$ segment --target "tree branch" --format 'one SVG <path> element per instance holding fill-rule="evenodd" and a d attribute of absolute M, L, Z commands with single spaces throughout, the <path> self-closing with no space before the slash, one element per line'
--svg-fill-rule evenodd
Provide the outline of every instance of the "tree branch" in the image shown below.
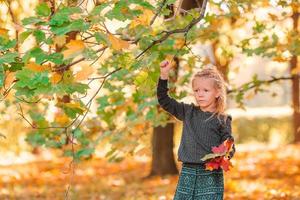
<path fill-rule="evenodd" d="M 87 58 L 82 57 L 84 58 L 81 58 L 69 64 L 60 66 L 54 69 L 53 71 L 55 72 L 64 71 L 68 69 L 70 67 L 85 60 Z M 96 53 L 98 53 L 105 50 L 105 49 L 109 47 L 105 46 L 101 48 L 97 50 L 96 49 Z"/>
<path fill-rule="evenodd" d="M 293 79 L 293 77 L 298 75 L 294 75 L 295 76 L 284 77 L 277 77 L 271 76 L 272 78 L 268 80 L 258 80 L 259 82 L 258 84 L 254 84 L 253 85 L 253 81 L 250 81 L 241 85 L 241 86 L 235 89 L 229 90 L 227 90 L 227 94 L 238 92 L 244 92 L 251 89 L 259 86 L 265 84 L 269 84 L 273 82 L 276 82 L 282 80 L 289 80 Z M 246 90 L 244 86 L 247 85 L 251 84 L 252 83 L 251 87 L 250 85 Z M 300 76 L 299 74 L 298 77 L 299 76 Z"/>
<path fill-rule="evenodd" d="M 187 34 L 190 29 L 195 25 L 202 19 L 203 19 L 205 12 L 208 0 L 204 0 L 202 6 L 201 10 L 200 15 L 198 18 L 194 18 L 191 22 L 191 23 L 186 26 L 185 28 L 177 29 L 170 31 L 166 31 L 162 32 L 165 34 L 160 38 L 158 39 L 153 41 L 148 47 L 135 57 L 135 59 L 137 59 L 150 49 L 157 44 L 161 43 L 165 40 L 170 36 L 177 33 L 183 33 Z"/>

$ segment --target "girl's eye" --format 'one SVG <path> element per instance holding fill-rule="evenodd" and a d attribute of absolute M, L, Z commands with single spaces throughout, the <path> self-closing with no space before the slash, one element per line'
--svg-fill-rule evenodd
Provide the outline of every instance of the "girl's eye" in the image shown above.
<path fill-rule="evenodd" d="M 203 90 L 206 92 L 208 92 L 208 90 Z"/>

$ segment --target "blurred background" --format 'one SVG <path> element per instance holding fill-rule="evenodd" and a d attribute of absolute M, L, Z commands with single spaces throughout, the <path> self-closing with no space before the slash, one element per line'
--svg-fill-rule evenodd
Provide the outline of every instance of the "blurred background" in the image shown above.
<path fill-rule="evenodd" d="M 16 0 L 1 0 L 0 5 L 0 27 L 1 47 L 0 62 L 2 69 L 0 111 L 0 199 L 172 199 L 182 164 L 177 161 L 177 151 L 181 136 L 182 123 L 160 109 L 156 99 L 156 84 L 159 74 L 158 64 L 165 58 L 175 60 L 174 72 L 170 80 L 170 96 L 187 103 L 193 102 L 190 80 L 191 75 L 209 63 L 217 66 L 228 83 L 227 113 L 233 116 L 232 132 L 236 142 L 236 154 L 232 161 L 234 167 L 225 174 L 225 199 L 288 199 L 295 200 L 300 199 L 300 135 L 299 82 L 300 65 L 298 61 L 300 53 L 299 28 L 300 3 L 296 0 L 287 1 L 283 0 L 232 1 L 202 0 L 145 1 L 39 0 L 26 1 Z M 44 67 L 48 62 L 51 67 L 71 65 L 70 69 L 60 72 L 59 76 L 64 78 L 68 72 L 75 78 L 62 84 L 78 83 L 74 88 L 84 88 L 84 97 L 80 99 L 78 94 L 57 92 L 61 83 L 51 79 L 56 75 L 48 71 L 53 91 L 28 95 L 22 86 L 14 83 L 21 80 L 26 67 L 33 73 L 41 73 L 30 65 L 29 61 Z M 206 16 L 189 31 L 187 38 L 188 44 L 184 43 L 184 37 L 175 34 L 147 52 L 142 52 L 154 40 L 161 37 L 161 31 L 184 27 L 197 17 L 206 2 Z M 38 46 L 45 54 L 54 52 L 63 54 L 64 58 L 60 64 L 47 60 L 38 61 L 39 56 L 33 56 L 33 49 Z M 3 61 L 6 54 L 16 51 L 21 61 L 12 61 L 23 63 L 23 69 L 13 70 L 13 62 Z M 119 67 L 124 67 L 124 71 L 120 70 L 101 82 L 101 78 L 90 79 L 112 72 Z M 37 129 L 46 126 L 65 126 L 75 119 L 74 124 L 62 129 Z M 90 25 L 86 28 L 72 24 L 83 18 Z M 17 45 L 5 49 L 6 42 L 16 40 Z M 57 28 L 52 19 L 60 20 L 66 20 Z M 63 7 L 80 9 L 76 11 L 67 10 L 61 11 Z M 106 52 L 97 50 L 98 46 L 108 48 Z M 38 19 L 44 20 L 50 24 L 34 21 Z M 28 81 L 25 85 L 34 82 L 27 77 Z M 37 17 L 26 21 L 31 16 Z"/>

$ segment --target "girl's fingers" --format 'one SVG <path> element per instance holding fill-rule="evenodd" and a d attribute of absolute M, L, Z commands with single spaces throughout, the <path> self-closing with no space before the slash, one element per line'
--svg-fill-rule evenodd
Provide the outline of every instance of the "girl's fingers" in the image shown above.
<path fill-rule="evenodd" d="M 160 67 L 164 68 L 164 67 L 168 66 L 169 62 L 170 61 L 164 60 L 166 61 L 161 62 Z"/>

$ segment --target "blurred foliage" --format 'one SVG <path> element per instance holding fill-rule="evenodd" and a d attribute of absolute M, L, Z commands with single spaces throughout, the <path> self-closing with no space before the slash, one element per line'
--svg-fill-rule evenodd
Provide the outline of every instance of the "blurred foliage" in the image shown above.
<path fill-rule="evenodd" d="M 269 143 L 273 143 L 277 145 L 280 144 L 284 145 L 292 142 L 294 138 L 291 117 L 256 117 L 251 119 L 243 117 L 233 121 L 233 133 L 238 144 L 239 143 L 246 143 L 255 141 L 260 142 Z"/>

